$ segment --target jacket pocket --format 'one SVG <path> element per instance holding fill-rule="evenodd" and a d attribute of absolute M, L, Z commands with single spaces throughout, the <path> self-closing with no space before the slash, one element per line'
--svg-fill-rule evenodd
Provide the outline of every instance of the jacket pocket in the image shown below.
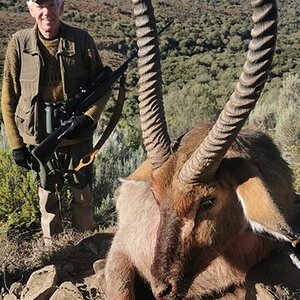
<path fill-rule="evenodd" d="M 37 54 L 33 55 L 24 51 L 22 54 L 22 60 L 20 74 L 20 82 L 31 82 L 31 83 L 38 80 L 40 65 L 40 59 L 38 55 Z"/>
<path fill-rule="evenodd" d="M 34 104 L 29 102 L 29 103 L 24 102 L 20 101 L 16 109 L 15 117 L 15 121 L 18 129 L 22 137 L 23 136 L 29 136 L 33 137 L 37 135 L 36 131 L 35 120 L 35 111 Z"/>

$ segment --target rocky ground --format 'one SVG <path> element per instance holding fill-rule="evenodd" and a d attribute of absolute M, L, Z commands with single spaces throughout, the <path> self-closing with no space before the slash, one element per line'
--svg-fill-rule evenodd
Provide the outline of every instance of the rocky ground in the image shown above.
<path fill-rule="evenodd" d="M 104 299 L 96 279 L 93 268 L 93 264 L 96 260 L 104 258 L 110 245 L 112 237 L 112 233 L 96 233 L 80 241 L 75 245 L 70 245 L 69 249 L 65 247 L 62 249 L 54 245 L 49 249 L 50 259 L 45 257 L 45 265 L 37 269 L 27 276 L 29 269 L 23 275 L 21 271 L 14 275 L 19 275 L 19 281 L 4 273 L 1 284 L 3 283 L 2 291 L 0 295 L 0 299 L 7 300 L 15 300 L 19 299 L 26 300 L 59 300 L 99 300 Z"/>

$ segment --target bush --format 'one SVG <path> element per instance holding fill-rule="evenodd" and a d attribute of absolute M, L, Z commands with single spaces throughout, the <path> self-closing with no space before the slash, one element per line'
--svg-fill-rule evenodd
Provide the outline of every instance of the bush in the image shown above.
<path fill-rule="evenodd" d="M 250 123 L 257 125 L 261 130 L 269 132 L 281 149 L 284 157 L 288 161 L 294 172 L 296 190 L 300 191 L 300 117 L 299 113 L 300 107 L 300 75 L 288 74 L 282 83 L 282 87 L 278 89 L 269 89 L 267 93 L 261 101 L 257 105 L 250 118 Z"/>
<path fill-rule="evenodd" d="M 143 148 L 141 146 L 136 150 L 126 148 L 126 136 L 119 132 L 112 135 L 109 140 L 107 145 L 98 156 L 94 165 L 95 167 L 95 172 L 93 190 L 95 201 L 95 215 L 96 223 L 101 227 L 106 227 L 112 225 L 116 221 L 116 217 L 114 197 L 114 193 L 116 189 L 120 184 L 119 177 L 128 176 L 145 160 Z"/>
<path fill-rule="evenodd" d="M 186 132 L 196 125 L 200 121 L 204 122 L 216 120 L 218 113 L 216 98 L 211 92 L 209 85 L 205 84 L 198 84 L 196 80 L 192 80 L 186 84 L 183 88 L 174 87 L 172 91 L 167 94 L 165 98 L 165 108 L 171 139 L 177 138 Z"/>
<path fill-rule="evenodd" d="M 289 156 L 288 158 L 291 163 L 291 166 L 293 170 L 294 176 L 294 186 L 297 192 L 300 193 L 300 142 L 299 140 L 296 144 L 296 145 L 289 147 L 288 152 L 289 150 Z"/>
<path fill-rule="evenodd" d="M 282 109 L 282 113 L 280 113 L 277 117 L 277 124 L 276 124 L 274 136 L 283 149 L 288 149 L 289 147 L 294 145 L 299 141 L 300 137 L 300 128 L 299 109 L 300 108 L 296 109 L 296 106 L 291 104 L 290 106 L 285 109 Z"/>
<path fill-rule="evenodd" d="M 7 229 L 20 229 L 32 227 L 37 225 L 39 220 L 38 211 L 38 203 L 37 188 L 31 173 L 18 167 L 13 161 L 9 153 L 5 150 L 0 150 L 0 223 L 6 223 Z"/>
<path fill-rule="evenodd" d="M 280 91 L 279 96 L 279 106 L 277 112 L 277 124 L 275 130 L 275 138 L 282 146 L 285 149 L 296 144 L 300 138 L 300 117 L 299 113 L 300 109 L 300 78 L 298 74 L 295 75 L 289 74 L 285 80 L 283 81 L 283 85 Z"/>

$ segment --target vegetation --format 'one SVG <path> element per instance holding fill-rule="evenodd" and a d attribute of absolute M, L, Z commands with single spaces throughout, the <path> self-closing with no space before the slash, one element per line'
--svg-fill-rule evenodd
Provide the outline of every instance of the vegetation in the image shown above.
<path fill-rule="evenodd" d="M 249 6 L 247 1 L 235 0 L 208 0 L 194 1 L 195 8 L 191 11 L 189 2 L 182 0 L 174 1 L 160 0 L 154 2 L 159 29 L 173 18 L 175 23 L 160 37 L 160 45 L 162 61 L 164 98 L 166 115 L 171 137 L 175 139 L 188 130 L 199 121 L 214 121 L 232 92 L 236 79 L 240 74 L 250 36 Z M 300 80 L 299 76 L 300 64 L 299 56 L 300 50 L 300 20 L 298 15 L 300 4 L 298 0 L 278 0 L 280 15 L 278 44 L 271 74 L 262 96 L 249 121 L 270 134 L 275 140 L 294 170 L 296 190 L 300 191 L 300 148 L 299 141 L 300 129 L 299 114 Z M 118 184 L 118 177 L 127 175 L 145 158 L 141 144 L 138 116 L 137 84 L 138 78 L 135 61 L 127 71 L 127 98 L 121 119 L 116 130 L 103 149 L 95 162 L 95 178 L 94 187 L 96 220 L 100 227 L 112 224 L 115 220 L 113 194 Z M 109 1 L 91 1 L 87 2 L 68 0 L 66 4 L 66 11 L 63 17 L 65 21 L 77 26 L 88 29 L 98 45 L 103 62 L 115 68 L 134 52 L 135 45 L 135 28 L 131 15 L 131 4 L 124 0 L 116 0 L 113 4 Z M 30 228 L 38 218 L 35 189 L 30 173 L 22 173 L 12 162 L 7 150 L 0 151 L 0 174 L 9 174 L 10 179 L 3 180 L 0 188 L 1 200 L 0 221 L 14 227 L 24 226 Z M 9 38 L 14 31 L 30 26 L 33 22 L 27 12 L 25 1 L 0 0 L 0 15 L 4 27 L 1 31 L 0 58 L 0 78 L 2 73 L 5 49 Z M 115 96 L 109 102 L 107 112 L 103 115 L 98 130 L 100 135 L 108 120 L 115 102 Z M 21 195 L 26 191 L 26 197 Z"/>
<path fill-rule="evenodd" d="M 282 87 L 278 90 L 270 89 L 266 94 L 263 101 L 259 102 L 255 109 L 250 117 L 250 122 L 264 131 L 269 133 L 274 139 L 282 151 L 284 157 L 290 164 L 294 171 L 295 177 L 295 186 L 296 190 L 300 190 L 300 122 L 300 118 L 298 112 L 300 108 L 300 78 L 298 74 L 294 75 L 290 73 L 287 73 L 282 82 Z"/>
<path fill-rule="evenodd" d="M 22 170 L 13 163 L 10 154 L 5 150 L 0 150 L 0 195 L 1 193 L 0 202 L 0 222 L 8 228 L 22 229 L 31 227 L 35 227 L 38 223 L 38 206 L 36 186 L 30 173 Z"/>

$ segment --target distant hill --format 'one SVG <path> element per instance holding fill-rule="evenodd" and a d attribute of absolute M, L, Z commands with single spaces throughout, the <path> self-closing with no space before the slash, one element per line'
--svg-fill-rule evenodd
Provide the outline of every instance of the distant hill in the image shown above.
<path fill-rule="evenodd" d="M 182 0 L 171 1 L 163 0 L 153 1 L 158 22 L 163 22 L 174 18 L 175 24 L 167 34 L 171 37 L 174 33 L 180 39 L 191 37 L 191 33 L 197 32 L 197 38 L 201 37 L 209 42 L 203 44 L 209 51 L 211 47 L 226 44 L 226 40 L 221 41 L 219 36 L 213 43 L 213 38 L 214 32 L 225 32 L 221 38 L 226 39 L 226 34 L 239 36 L 243 39 L 249 36 L 244 32 L 248 30 L 248 25 L 249 5 L 248 1 L 236 0 L 235 1 L 215 0 L 193 1 L 193 10 L 190 6 L 190 1 Z M 134 44 L 134 24 L 132 18 L 132 10 L 131 1 L 120 0 L 108 1 L 87 1 L 87 2 L 72 0 L 65 1 L 65 11 L 63 19 L 75 25 L 88 29 L 94 37 L 108 64 L 111 60 L 114 65 L 114 59 L 120 58 L 120 53 L 124 54 L 128 48 L 128 43 Z M 25 1 L 21 0 L 12 1 L 8 0 L 0 0 L 0 26 L 1 30 L 0 35 L 1 40 L 0 49 L 0 68 L 2 71 L 5 50 L 8 40 L 13 32 L 32 25 L 33 21 L 28 12 Z M 300 12 L 300 2 L 296 0 L 283 1 L 281 0 L 278 5 L 280 10 L 280 27 L 284 33 L 291 35 L 292 44 L 298 42 L 292 36 L 300 31 L 299 10 Z M 238 28 L 245 25 L 242 30 Z M 192 42 L 189 47 L 193 47 Z M 300 62 L 295 58 L 298 63 Z"/>

